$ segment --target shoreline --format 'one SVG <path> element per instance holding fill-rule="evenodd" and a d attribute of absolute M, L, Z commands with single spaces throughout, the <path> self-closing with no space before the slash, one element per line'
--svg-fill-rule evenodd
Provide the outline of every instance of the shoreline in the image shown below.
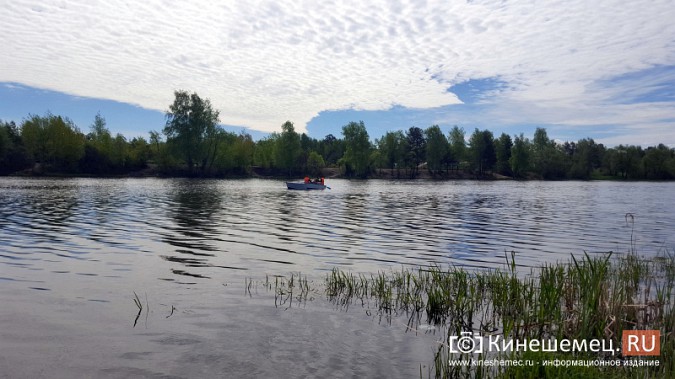
<path fill-rule="evenodd" d="M 472 173 L 462 172 L 441 173 L 433 175 L 425 170 L 419 172 L 413 177 L 402 172 L 396 173 L 390 169 L 378 169 L 366 178 L 351 177 L 341 174 L 339 168 L 327 168 L 322 170 L 321 176 L 327 179 L 412 181 L 419 180 L 436 181 L 440 182 L 449 181 L 517 181 L 521 182 L 536 181 L 564 182 L 571 181 L 579 181 L 592 182 L 596 181 L 627 182 L 673 182 L 673 180 L 641 179 L 629 179 L 617 177 L 593 177 L 589 179 L 545 179 L 533 175 L 523 178 L 516 178 L 493 173 L 481 176 Z M 290 180 L 300 180 L 306 175 L 300 174 L 292 176 L 269 173 L 268 170 L 253 168 L 250 173 L 246 174 L 212 175 L 208 176 L 185 173 L 164 173 L 155 169 L 147 168 L 142 170 L 119 174 L 115 173 L 100 175 L 81 173 L 65 173 L 61 172 L 35 173 L 28 170 L 0 176 L 8 178 L 78 178 L 101 179 L 152 178 L 170 179 L 174 178 L 191 179 L 265 179 Z"/>

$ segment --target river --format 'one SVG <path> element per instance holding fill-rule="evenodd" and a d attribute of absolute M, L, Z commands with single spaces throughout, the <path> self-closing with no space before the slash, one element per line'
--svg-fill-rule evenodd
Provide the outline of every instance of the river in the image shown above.
<path fill-rule="evenodd" d="M 384 321 L 368 309 L 335 307 L 318 292 L 304 303 L 279 305 L 263 281 L 299 272 L 319 288 L 325 274 L 335 267 L 364 274 L 427 265 L 453 265 L 479 270 L 504 267 L 505 256 L 515 252 L 516 262 L 523 271 L 547 262 L 567 261 L 571 254 L 625 254 L 631 250 L 650 257 L 671 250 L 675 243 L 675 183 L 648 182 L 380 181 L 329 180 L 330 191 L 288 191 L 280 180 L 80 179 L 0 178 L 0 377 L 343 377 L 416 377 L 430 366 L 439 336 L 431 331 L 412 332 L 397 320 Z M 144 309 L 137 320 L 136 295 Z"/>

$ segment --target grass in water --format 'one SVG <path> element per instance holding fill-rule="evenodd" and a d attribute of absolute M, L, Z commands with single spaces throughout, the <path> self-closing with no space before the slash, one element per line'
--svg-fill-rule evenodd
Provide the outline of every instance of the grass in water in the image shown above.
<path fill-rule="evenodd" d="M 135 318 L 134 323 L 134 328 L 136 326 L 139 318 L 142 312 L 143 308 L 143 306 L 138 296 L 134 290 L 134 296 L 133 300 L 138 309 L 138 312 Z"/>
<path fill-rule="evenodd" d="M 142 303 L 138 295 L 137 295 L 134 290 L 134 296 L 133 300 L 138 309 L 138 312 L 134 320 L 134 322 L 133 326 L 134 328 L 137 324 L 138 320 L 144 308 Z M 147 292 L 145 295 L 146 303 L 145 310 L 146 308 L 146 316 L 145 320 L 146 326 L 147 328 L 147 323 L 150 307 L 149 309 L 149 304 L 147 296 Z M 172 312 L 173 314 L 173 309 Z"/>
<path fill-rule="evenodd" d="M 665 253 L 651 260 L 631 254 L 615 258 L 612 254 L 573 256 L 568 263 L 548 264 L 525 275 L 516 271 L 515 256 L 513 252 L 504 270 L 471 272 L 455 267 L 444 269 L 438 266 L 413 269 L 404 269 L 367 276 L 334 269 L 325 279 L 326 296 L 336 304 L 346 308 L 355 303 L 365 304 L 374 301 L 381 316 L 390 320 L 392 316 L 407 315 L 409 328 L 414 329 L 423 322 L 444 327 L 446 331 L 436 353 L 434 369 L 427 374 L 434 377 L 521 377 L 528 378 L 568 376 L 583 377 L 675 377 L 675 254 Z M 659 367 L 544 367 L 538 364 L 528 368 L 458 367 L 448 364 L 452 358 L 462 358 L 451 352 L 452 339 L 464 332 L 477 333 L 483 336 L 498 335 L 504 340 L 601 340 L 611 340 L 614 347 L 620 347 L 623 330 L 661 330 Z M 618 353 L 555 353 L 527 352 L 502 354 L 505 360 L 526 357 L 538 362 L 545 359 L 625 359 Z"/>
<path fill-rule="evenodd" d="M 262 282 L 246 281 L 245 290 L 248 295 L 260 285 L 275 293 L 275 306 L 287 308 L 301 306 L 323 294 L 336 306 L 346 310 L 355 305 L 367 308 L 367 313 L 377 312 L 381 319 L 391 322 L 394 317 L 406 317 L 408 330 L 428 330 L 432 325 L 443 333 L 434 357 L 434 365 L 423 376 L 442 378 L 479 378 L 483 377 L 536 378 L 574 377 L 585 378 L 675 378 L 675 254 L 666 252 L 654 258 L 642 258 L 633 253 L 617 256 L 611 253 L 573 257 L 566 263 L 547 264 L 524 273 L 516 268 L 515 253 L 506 256 L 504 269 L 472 271 L 452 266 L 445 269 L 439 266 L 408 268 L 368 275 L 352 273 L 335 268 L 325 276 L 322 292 L 302 274 L 268 277 Z M 610 341 L 614 348 L 621 347 L 623 330 L 660 330 L 661 355 L 657 357 L 642 357 L 643 360 L 658 359 L 658 367 L 566 367 L 544 366 L 539 362 L 555 360 L 621 360 L 633 358 L 623 356 L 621 352 L 595 351 L 549 352 L 535 351 L 500 352 L 496 354 L 459 354 L 451 346 L 454 340 L 463 333 L 478 334 L 483 337 L 499 337 L 503 341 L 563 341 Z M 452 366 L 451 359 L 481 359 L 528 359 L 538 363 L 530 367 Z"/>
<path fill-rule="evenodd" d="M 314 300 L 314 296 L 318 294 L 318 290 L 312 288 L 312 284 L 306 277 L 299 273 L 291 273 L 290 277 L 282 276 L 274 276 L 274 281 L 273 283 L 267 275 L 264 282 L 256 282 L 251 279 L 245 278 L 245 284 L 244 289 L 247 296 L 252 297 L 253 292 L 256 292 L 259 285 L 269 291 L 273 290 L 275 295 L 275 306 L 280 307 L 291 308 L 294 306 L 302 306 L 307 304 L 305 302 Z"/>

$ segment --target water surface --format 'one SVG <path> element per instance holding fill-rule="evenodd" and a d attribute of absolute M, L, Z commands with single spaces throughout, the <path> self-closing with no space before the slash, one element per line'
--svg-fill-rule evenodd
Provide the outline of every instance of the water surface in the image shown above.
<path fill-rule="evenodd" d="M 458 265 L 473 269 L 502 267 L 505 254 L 515 250 L 517 263 L 525 269 L 547 262 L 566 261 L 571 254 L 625 253 L 633 247 L 639 254 L 654 255 L 675 245 L 675 183 L 559 182 L 534 182 L 330 181 L 331 191 L 288 191 L 280 180 L 90 179 L 40 179 L 0 178 L 0 361 L 0 372 L 11 377 L 166 377 L 353 376 L 402 377 L 419 376 L 419 368 L 430 365 L 440 334 L 408 331 L 400 321 L 385 322 L 366 309 L 339 309 L 318 295 L 304 304 L 275 306 L 274 295 L 258 284 L 250 294 L 243 288 L 249 277 L 258 282 L 277 275 L 301 272 L 319 286 L 325 273 L 334 267 L 366 273 L 420 265 Z M 135 327 L 134 291 L 140 296 L 145 308 Z"/>

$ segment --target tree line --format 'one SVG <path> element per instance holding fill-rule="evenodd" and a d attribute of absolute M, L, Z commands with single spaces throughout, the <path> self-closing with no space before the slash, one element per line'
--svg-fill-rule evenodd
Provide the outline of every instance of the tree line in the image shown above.
<path fill-rule="evenodd" d="M 411 127 L 405 131 L 391 131 L 372 142 L 363 122 L 350 122 L 342 128 L 341 139 L 330 134 L 320 140 L 296 132 L 293 123 L 287 120 L 280 130 L 256 142 L 247 132 L 238 134 L 226 131 L 219 125 L 219 115 L 208 100 L 186 91 L 175 91 L 175 101 L 169 106 L 166 123 L 161 132 L 151 131 L 148 141 L 142 137 L 128 139 L 119 133 L 113 136 L 101 114 L 96 115 L 86 135 L 68 118 L 51 114 L 41 116 L 31 115 L 19 124 L 0 121 L 0 175 L 22 172 L 85 175 L 123 175 L 149 169 L 160 174 L 204 177 L 249 176 L 253 171 L 267 175 L 291 176 L 320 175 L 326 167 L 338 168 L 343 176 L 364 178 L 386 174 L 390 177 L 415 178 L 424 170 L 431 176 L 440 178 L 467 174 L 476 177 L 501 176 L 530 179 L 598 179 L 605 178 L 675 180 L 675 150 L 662 144 L 644 149 L 640 146 L 624 145 L 608 148 L 588 137 L 574 142 L 559 143 L 549 138 L 545 128 L 537 128 L 531 140 L 522 134 L 513 136 L 503 133 L 496 138 L 491 131 L 475 129 L 468 137 L 465 129 L 455 126 L 446 136 L 437 124 L 427 128 Z"/>

